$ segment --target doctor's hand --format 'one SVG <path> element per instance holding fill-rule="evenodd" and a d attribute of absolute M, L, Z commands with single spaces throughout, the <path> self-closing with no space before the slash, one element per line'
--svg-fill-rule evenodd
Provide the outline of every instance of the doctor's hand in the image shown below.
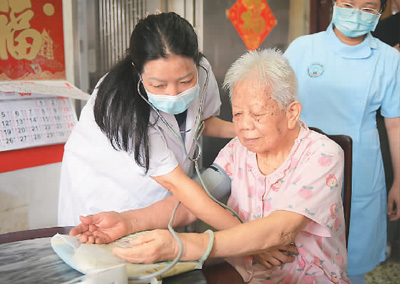
<path fill-rule="evenodd" d="M 124 236 L 129 234 L 129 222 L 122 214 L 115 212 L 103 212 L 94 215 L 90 215 L 85 217 L 83 216 L 80 217 L 81 224 L 78 225 L 71 230 L 69 234 L 73 236 L 80 234 L 79 239 L 80 243 L 100 244 L 104 244 L 112 242 Z"/>
<path fill-rule="evenodd" d="M 171 260 L 175 259 L 179 252 L 179 246 L 177 242 L 172 235 L 168 230 L 153 230 L 140 235 L 130 240 L 131 247 L 117 247 L 113 249 L 113 253 L 119 257 L 133 263 L 154 263 L 158 262 Z"/>
<path fill-rule="evenodd" d="M 256 255 L 253 255 L 254 260 L 255 260 L 264 266 L 269 269 L 273 268 L 275 266 L 280 266 L 285 263 L 289 263 L 293 262 L 296 258 L 292 255 L 297 255 L 298 251 L 295 245 L 286 245 L 288 246 L 284 246 L 277 248 L 270 249 L 262 252 Z"/>

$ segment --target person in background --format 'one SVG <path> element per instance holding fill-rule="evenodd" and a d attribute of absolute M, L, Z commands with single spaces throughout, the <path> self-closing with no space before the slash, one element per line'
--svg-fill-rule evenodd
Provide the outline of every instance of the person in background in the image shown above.
<path fill-rule="evenodd" d="M 231 194 L 227 204 L 242 217 L 245 223 L 213 233 L 183 233 L 177 234 L 183 243 L 182 261 L 203 260 L 208 257 L 229 257 L 229 261 L 239 272 L 246 283 L 349 283 L 346 273 L 347 255 L 345 240 L 345 228 L 341 192 L 343 177 L 344 157 L 341 147 L 325 136 L 311 130 L 300 120 L 301 106 L 297 99 L 297 84 L 295 75 L 286 58 L 277 50 L 248 51 L 232 65 L 226 75 L 224 85 L 229 91 L 232 103 L 233 123 L 237 137 L 230 141 L 220 152 L 214 163 L 224 170 L 231 179 Z M 115 255 L 132 262 L 145 263 L 173 260 L 178 254 L 179 246 L 171 234 L 164 230 L 156 230 L 142 234 L 131 240 L 132 248 L 114 248 Z M 87 218 L 97 219 L 98 228 L 91 229 L 81 224 L 70 231 L 72 235 L 83 234 L 93 237 L 92 241 L 99 243 L 110 242 L 125 235 L 134 233 L 135 221 L 125 213 L 105 212 Z M 248 255 L 261 255 L 276 247 L 289 246 L 294 242 L 298 252 L 290 263 L 283 263 L 278 259 L 269 259 L 272 263 L 262 262 Z M 91 222 L 92 227 L 97 222 Z"/>
<path fill-rule="evenodd" d="M 400 0 L 392 0 L 392 15 L 380 21 L 377 26 L 374 32 L 372 32 L 373 36 L 379 39 L 384 42 L 400 51 L 400 10 L 399 12 L 400 4 Z"/>
<path fill-rule="evenodd" d="M 154 222 L 165 224 L 170 217 L 174 206 L 179 199 L 185 205 L 190 204 L 190 211 L 201 219 L 220 229 L 239 223 L 230 213 L 212 201 L 198 184 L 188 177 L 193 164 L 189 157 L 196 157 L 196 140 L 201 131 L 196 127 L 201 121 L 205 122 L 203 134 L 218 137 L 234 137 L 233 123 L 221 120 L 217 117 L 221 105 L 218 86 L 208 61 L 198 50 L 197 35 L 188 21 L 174 12 L 150 15 L 138 22 L 131 35 L 129 49 L 126 56 L 101 79 L 83 110 L 79 121 L 66 143 L 62 166 L 59 197 L 58 218 L 58 226 L 79 225 L 79 216 L 93 214 L 104 211 L 121 211 L 144 208 L 157 203 L 155 211 L 159 213 Z M 145 210 L 137 211 L 137 230 L 141 230 L 141 213 L 146 214 Z M 183 205 L 178 210 L 187 210 Z M 222 218 L 215 219 L 216 214 Z M 160 228 L 158 223 L 153 227 Z M 209 210 L 203 210 L 206 205 Z"/>
<path fill-rule="evenodd" d="M 392 220 L 398 220 L 400 216 L 400 59 L 398 51 L 373 37 L 370 32 L 375 29 L 387 0 L 334 0 L 332 21 L 326 31 L 300 37 L 292 42 L 285 52 L 298 78 L 299 84 L 299 100 L 303 107 L 302 118 L 308 125 L 322 129 L 325 133 L 350 135 L 353 140 L 353 186 L 349 242 L 348 247 L 348 275 L 353 283 L 364 283 L 365 273 L 374 269 L 377 264 L 385 260 L 386 236 L 386 215 Z M 384 118 L 389 140 L 391 157 L 393 163 L 394 179 L 387 198 L 384 172 L 375 115 L 379 109 Z"/>

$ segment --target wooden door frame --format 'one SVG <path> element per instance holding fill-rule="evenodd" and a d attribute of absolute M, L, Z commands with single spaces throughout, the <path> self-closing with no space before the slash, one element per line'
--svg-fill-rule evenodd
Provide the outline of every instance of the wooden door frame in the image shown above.
<path fill-rule="evenodd" d="M 311 34 L 322 31 L 326 30 L 326 29 L 329 25 L 331 21 L 332 0 L 310 0 L 310 18 L 309 33 Z"/>

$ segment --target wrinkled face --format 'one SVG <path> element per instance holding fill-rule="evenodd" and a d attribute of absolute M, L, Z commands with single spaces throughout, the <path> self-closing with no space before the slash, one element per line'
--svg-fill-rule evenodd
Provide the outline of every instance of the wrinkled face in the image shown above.
<path fill-rule="evenodd" d="M 286 112 L 281 110 L 277 103 L 269 96 L 268 91 L 263 88 L 259 87 L 257 82 L 253 80 L 244 80 L 236 83 L 232 93 L 232 108 L 233 120 L 235 131 L 242 145 L 251 151 L 260 154 L 272 151 L 279 151 L 285 136 L 288 131 L 288 126 Z"/>
<path fill-rule="evenodd" d="M 145 64 L 143 73 L 141 74 L 145 88 L 150 92 L 154 94 L 175 96 L 184 91 L 194 86 L 197 81 L 197 69 L 193 59 L 175 55 L 171 55 L 166 58 L 161 58 L 149 61 Z"/>

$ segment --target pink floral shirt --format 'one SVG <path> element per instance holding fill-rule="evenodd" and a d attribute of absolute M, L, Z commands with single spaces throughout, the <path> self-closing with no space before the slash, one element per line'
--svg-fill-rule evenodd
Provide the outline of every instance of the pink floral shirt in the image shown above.
<path fill-rule="evenodd" d="M 345 227 L 341 194 L 343 178 L 343 165 L 344 161 L 343 152 L 340 146 L 325 136 L 310 130 L 302 123 L 301 131 L 284 163 L 274 172 L 266 176 L 259 171 L 255 153 L 249 151 L 235 138 L 222 149 L 214 162 L 221 166 L 232 179 L 231 195 L 227 204 L 236 211 L 245 222 L 268 216 L 273 212 L 279 210 L 291 211 L 305 216 L 312 220 L 297 236 L 295 240 L 299 253 L 294 262 L 270 269 L 252 261 L 250 257 L 233 259 L 229 260 L 241 274 L 245 282 L 258 283 L 349 283 L 346 273 L 347 259 L 347 254 L 345 242 Z"/>

